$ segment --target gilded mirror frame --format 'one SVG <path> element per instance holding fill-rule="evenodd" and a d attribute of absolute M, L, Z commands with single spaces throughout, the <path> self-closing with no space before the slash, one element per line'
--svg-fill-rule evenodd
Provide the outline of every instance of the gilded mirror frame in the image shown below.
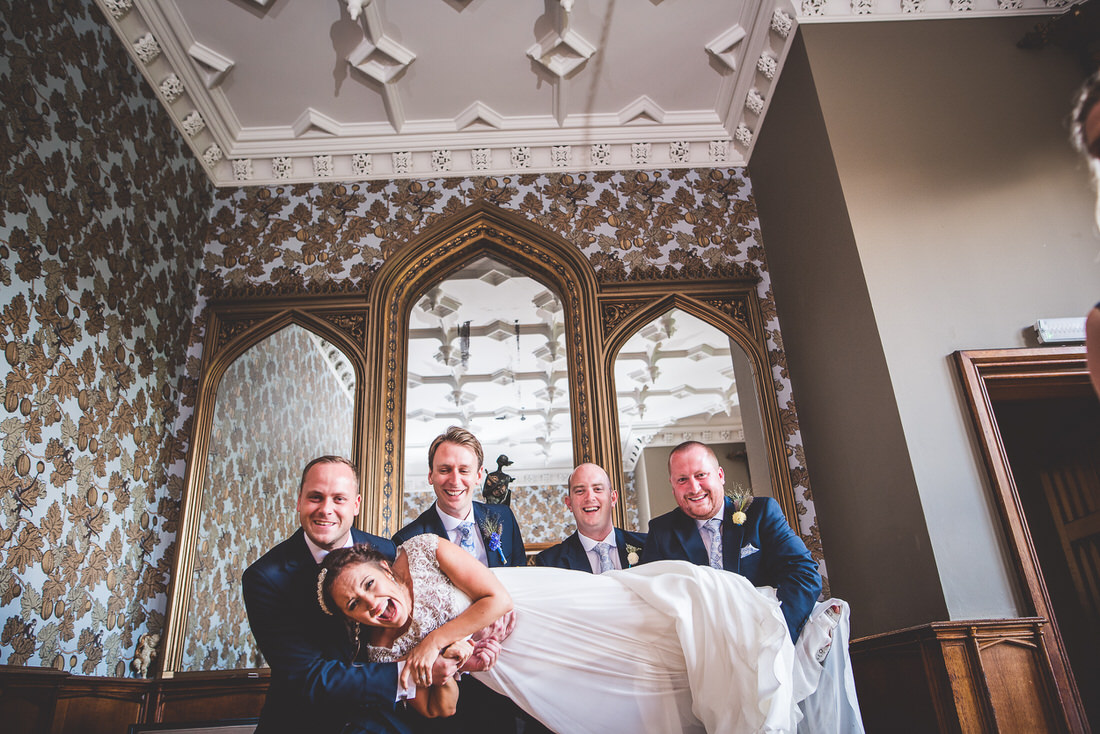
<path fill-rule="evenodd" d="M 756 289 L 757 278 L 750 276 L 742 278 L 700 281 L 676 282 L 676 293 L 669 293 L 665 283 L 618 284 L 604 287 L 599 298 L 604 333 L 603 360 L 601 365 L 602 393 L 610 400 L 609 413 L 618 416 L 614 368 L 615 361 L 626 342 L 641 329 L 670 310 L 678 309 L 718 329 L 744 351 L 752 367 L 754 386 L 762 423 L 773 493 L 793 529 L 798 532 L 798 512 L 787 459 L 786 442 L 764 337 L 764 324 Z M 620 436 L 611 448 L 613 456 L 608 466 L 622 467 Z M 621 515 L 624 508 L 617 506 L 615 511 Z"/>
<path fill-rule="evenodd" d="M 210 437 L 218 388 L 227 369 L 248 350 L 287 326 L 294 324 L 314 333 L 345 353 L 355 370 L 356 384 L 352 444 L 356 460 L 363 455 L 362 416 L 368 397 L 364 344 L 367 309 L 362 296 L 302 296 L 287 298 L 212 301 L 207 307 L 202 361 L 188 455 L 177 540 L 177 550 L 170 583 L 160 670 L 161 678 L 192 673 L 181 669 L 186 641 L 193 572 L 203 505 Z M 372 504 L 367 487 L 363 486 L 364 505 Z"/>
<path fill-rule="evenodd" d="M 360 466 L 363 501 L 357 526 L 380 535 L 392 535 L 401 508 L 405 405 L 408 317 L 417 300 L 436 284 L 482 255 L 491 257 L 542 283 L 558 295 L 565 313 L 574 463 L 589 461 L 608 467 L 622 467 L 613 360 L 632 333 L 667 311 L 676 307 L 719 329 L 742 348 L 752 365 L 775 496 L 793 529 L 799 527 L 780 407 L 770 364 L 756 270 L 750 265 L 725 265 L 701 273 L 651 269 L 617 280 L 599 278 L 579 246 L 519 215 L 481 201 L 441 219 L 392 253 L 359 292 L 327 293 L 211 301 L 204 310 L 205 328 L 202 362 L 187 461 L 175 564 L 171 578 L 162 654 L 158 667 L 162 677 L 200 674 L 178 671 L 182 661 L 211 426 L 218 386 L 227 367 L 253 345 L 293 322 L 315 333 L 347 354 L 356 374 L 353 460 Z M 616 506 L 616 524 L 624 525 L 623 507 Z"/>
<path fill-rule="evenodd" d="M 562 303 L 567 333 L 567 356 L 574 463 L 605 460 L 607 452 L 599 450 L 608 427 L 593 407 L 593 396 L 597 394 L 598 343 L 595 335 L 597 283 L 591 265 L 576 246 L 518 216 L 485 204 L 477 204 L 429 229 L 407 247 L 390 257 L 377 273 L 371 292 L 371 352 L 379 357 L 372 362 L 371 384 L 380 387 L 379 401 L 370 406 L 367 433 L 382 450 L 367 451 L 362 469 L 377 489 L 380 501 L 371 525 L 384 535 L 392 535 L 401 512 L 403 463 L 427 458 L 399 456 L 404 443 L 406 366 L 409 315 L 417 300 L 438 283 L 480 257 L 487 256 L 511 267 L 554 291 Z"/>

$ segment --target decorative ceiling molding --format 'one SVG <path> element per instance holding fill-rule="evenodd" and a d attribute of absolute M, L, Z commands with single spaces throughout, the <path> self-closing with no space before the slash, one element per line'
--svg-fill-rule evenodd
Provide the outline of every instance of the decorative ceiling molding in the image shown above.
<path fill-rule="evenodd" d="M 797 10 L 798 23 L 842 22 L 849 21 L 873 21 L 991 17 L 999 17 L 1007 15 L 1046 15 L 1055 14 L 1083 0 L 1072 1 L 1068 0 L 801 0 Z"/>
<path fill-rule="evenodd" d="M 203 78 L 208 89 L 212 89 L 221 84 L 225 77 L 234 66 L 233 60 L 195 41 L 188 49 L 188 55 L 193 59 Z"/>
<path fill-rule="evenodd" d="M 460 130 L 466 130 L 478 124 L 494 129 L 501 129 L 504 118 L 482 102 L 476 101 L 468 107 L 455 118 L 455 129 Z"/>
<path fill-rule="evenodd" d="M 306 108 L 292 126 L 294 137 L 300 137 L 310 132 L 317 132 L 326 135 L 337 135 L 341 129 L 339 123 L 325 115 L 311 108 Z"/>
<path fill-rule="evenodd" d="M 737 67 L 735 50 L 737 46 L 747 33 L 740 25 L 735 25 L 704 46 L 706 50 L 727 66 L 730 71 L 736 71 Z"/>
<path fill-rule="evenodd" d="M 351 180 L 583 171 L 595 167 L 619 170 L 747 165 L 798 23 L 1049 14 L 1069 5 L 1062 0 L 875 0 L 693 0 L 690 20 L 675 1 L 618 3 L 602 0 L 550 3 L 529 14 L 511 0 L 430 3 L 413 9 L 395 0 L 350 0 L 317 7 L 256 0 L 207 6 L 172 0 L 95 0 L 215 185 L 233 186 Z M 629 92 L 633 102 L 615 97 Z"/>

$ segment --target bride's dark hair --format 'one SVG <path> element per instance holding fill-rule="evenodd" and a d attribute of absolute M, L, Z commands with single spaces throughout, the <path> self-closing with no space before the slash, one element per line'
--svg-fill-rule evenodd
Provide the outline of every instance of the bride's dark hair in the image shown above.
<path fill-rule="evenodd" d="M 342 614 L 332 595 L 332 588 L 336 579 L 346 567 L 361 564 L 381 565 L 388 562 L 387 557 L 370 544 L 356 544 L 352 546 L 335 550 L 326 555 L 322 563 L 318 578 L 318 602 L 324 612 L 329 615 L 339 614 L 343 617 L 351 639 L 355 645 L 357 656 L 359 649 L 359 623 Z"/>

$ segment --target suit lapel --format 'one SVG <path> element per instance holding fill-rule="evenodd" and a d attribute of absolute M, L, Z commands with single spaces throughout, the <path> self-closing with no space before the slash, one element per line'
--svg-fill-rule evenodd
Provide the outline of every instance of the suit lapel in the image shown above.
<path fill-rule="evenodd" d="M 615 527 L 616 546 L 619 556 L 621 569 L 626 569 L 630 567 L 628 557 L 627 540 L 622 529 Z"/>
<path fill-rule="evenodd" d="M 491 546 L 491 537 L 485 533 L 488 528 L 487 518 L 488 512 L 485 506 L 477 502 L 473 502 L 473 508 L 474 520 L 478 531 L 481 536 L 486 551 L 487 565 L 491 568 L 502 566 L 500 555 L 501 552 L 507 553 L 508 549 L 502 547 L 500 551 L 494 551 Z M 503 527 L 499 532 L 499 539 L 502 545 L 504 541 Z M 494 512 L 492 517 L 497 517 Z M 493 524 L 495 529 L 496 523 Z"/>
<path fill-rule="evenodd" d="M 325 615 L 316 601 L 317 579 L 319 566 L 314 559 L 305 539 L 304 530 L 298 529 L 290 548 L 284 568 L 301 590 L 303 603 L 307 605 L 308 613 L 313 620 L 312 624 L 316 625 L 323 630 L 329 644 L 335 650 L 339 650 L 341 655 L 350 655 L 351 651 L 341 617 Z"/>
<path fill-rule="evenodd" d="M 733 523 L 732 518 L 735 508 L 733 501 L 726 497 L 723 513 L 723 563 L 725 569 L 739 572 L 740 564 L 741 550 L 744 538 L 744 526 Z"/>
<path fill-rule="evenodd" d="M 434 502 L 422 516 L 423 517 L 425 530 L 449 540 L 449 536 L 439 514 L 437 506 Z"/>
<path fill-rule="evenodd" d="M 687 560 L 697 565 L 709 565 L 708 555 L 695 521 L 681 510 L 677 509 L 675 518 L 676 520 L 674 532 L 683 549 L 684 555 Z"/>
<path fill-rule="evenodd" d="M 564 549 L 563 557 L 572 570 L 586 571 L 591 572 L 591 564 L 582 544 L 580 540 L 578 532 L 575 532 L 564 541 Z"/>

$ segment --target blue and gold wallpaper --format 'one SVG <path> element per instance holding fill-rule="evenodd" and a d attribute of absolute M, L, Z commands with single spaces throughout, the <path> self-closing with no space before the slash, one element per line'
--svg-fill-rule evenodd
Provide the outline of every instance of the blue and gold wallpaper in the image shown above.
<path fill-rule="evenodd" d="M 81 2 L 16 3 L 0 0 L 0 186 L 0 324 L 5 356 L 0 427 L 3 449 L 0 483 L 0 664 L 52 667 L 80 674 L 125 675 L 138 635 L 162 628 L 179 508 L 187 428 L 179 413 L 197 278 L 214 189 L 98 12 Z"/>

